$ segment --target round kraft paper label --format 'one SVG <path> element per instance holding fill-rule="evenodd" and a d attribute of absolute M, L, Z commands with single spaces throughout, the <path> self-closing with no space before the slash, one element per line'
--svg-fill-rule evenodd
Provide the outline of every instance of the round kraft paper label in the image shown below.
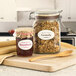
<path fill-rule="evenodd" d="M 33 44 L 34 43 L 30 40 L 22 40 L 18 42 L 18 45 L 20 49 L 24 50 L 28 50 L 32 48 Z"/>
<path fill-rule="evenodd" d="M 53 31 L 49 30 L 43 30 L 38 33 L 38 37 L 43 40 L 49 40 L 53 38 L 54 38 L 55 35 Z"/>

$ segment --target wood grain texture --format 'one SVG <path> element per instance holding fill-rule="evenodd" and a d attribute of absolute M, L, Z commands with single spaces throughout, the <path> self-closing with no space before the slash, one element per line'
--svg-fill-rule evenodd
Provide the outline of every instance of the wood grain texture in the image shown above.
<path fill-rule="evenodd" d="M 62 69 L 76 64 L 76 51 L 75 49 L 71 56 L 65 57 L 59 57 L 51 58 L 41 59 L 33 62 L 29 62 L 29 59 L 33 57 L 35 57 L 40 55 L 42 54 L 33 54 L 33 56 L 31 57 L 19 57 L 17 56 L 5 59 L 3 63 L 3 65 L 13 66 L 18 67 L 32 69 L 41 71 L 54 72 L 58 70 L 61 70 Z M 67 50 L 65 49 L 61 51 Z"/>

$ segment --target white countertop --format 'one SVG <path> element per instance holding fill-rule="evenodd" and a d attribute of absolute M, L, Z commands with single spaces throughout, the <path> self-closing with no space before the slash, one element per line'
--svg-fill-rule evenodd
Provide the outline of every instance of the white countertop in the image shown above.
<path fill-rule="evenodd" d="M 59 71 L 50 73 L 48 72 L 34 71 L 36 70 L 25 69 L 12 67 L 0 65 L 0 76 L 76 76 L 76 65 L 69 67 Z"/>

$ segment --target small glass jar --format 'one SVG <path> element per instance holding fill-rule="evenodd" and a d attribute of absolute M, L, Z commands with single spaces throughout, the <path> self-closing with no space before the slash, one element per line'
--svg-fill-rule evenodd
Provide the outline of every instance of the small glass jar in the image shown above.
<path fill-rule="evenodd" d="M 16 36 L 16 41 L 17 51 L 17 55 L 20 56 L 32 56 L 33 50 L 33 28 L 27 27 L 25 28 L 18 28 L 15 30 Z"/>
<path fill-rule="evenodd" d="M 60 13 L 59 13 L 55 11 L 38 11 L 37 13 L 36 11 L 35 21 L 33 27 L 34 25 L 34 51 L 35 53 L 48 54 L 58 53 L 60 50 Z"/>

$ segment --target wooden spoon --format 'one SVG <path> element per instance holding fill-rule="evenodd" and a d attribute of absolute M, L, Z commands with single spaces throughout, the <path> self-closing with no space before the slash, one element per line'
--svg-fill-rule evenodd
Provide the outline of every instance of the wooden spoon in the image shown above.
<path fill-rule="evenodd" d="M 57 54 L 53 54 L 49 55 L 51 54 L 47 55 L 44 55 L 36 57 L 30 58 L 29 60 L 30 62 L 34 61 L 38 59 L 51 57 L 63 57 L 71 55 L 73 51 L 71 50 L 66 50 L 68 51 L 64 51 Z"/>

